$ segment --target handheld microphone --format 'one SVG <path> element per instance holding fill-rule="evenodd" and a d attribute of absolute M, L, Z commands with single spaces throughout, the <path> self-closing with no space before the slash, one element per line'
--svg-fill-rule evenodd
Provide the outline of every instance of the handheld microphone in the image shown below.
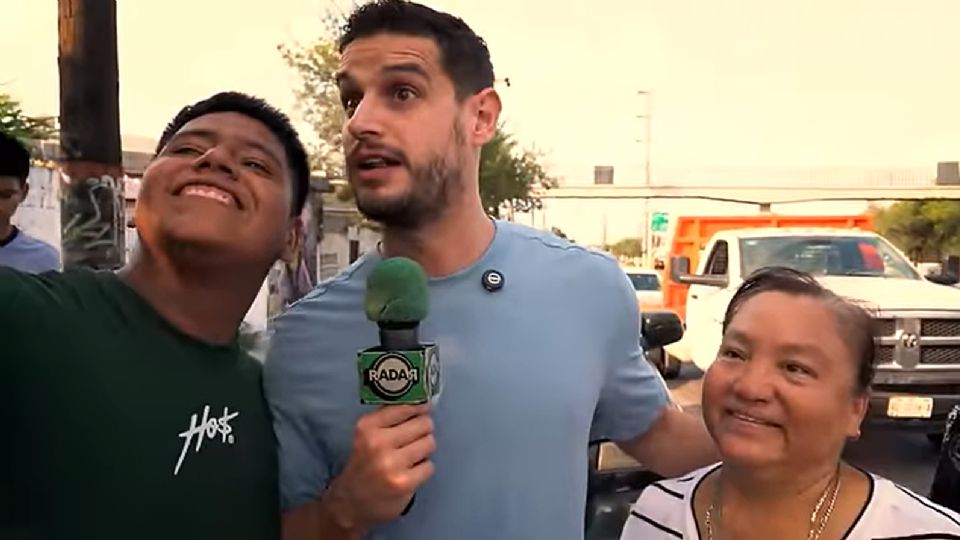
<path fill-rule="evenodd" d="M 440 368 L 436 344 L 419 342 L 419 325 L 430 309 L 426 274 L 417 262 L 407 258 L 396 257 L 384 260 L 375 267 L 368 278 L 364 305 L 367 318 L 379 325 L 380 345 L 359 351 L 358 358 L 361 404 L 423 404 L 438 396 L 440 391 Z M 415 494 L 401 514 L 406 515 L 414 504 Z"/>
<path fill-rule="evenodd" d="M 417 262 L 407 258 L 395 257 L 384 260 L 375 267 L 368 278 L 364 305 L 367 318 L 379 325 L 380 345 L 358 351 L 358 365 L 360 380 L 360 399 L 362 404 L 420 404 L 429 402 L 440 394 L 440 369 L 437 346 L 433 343 L 420 343 L 418 330 L 429 309 L 429 299 L 426 274 Z"/>

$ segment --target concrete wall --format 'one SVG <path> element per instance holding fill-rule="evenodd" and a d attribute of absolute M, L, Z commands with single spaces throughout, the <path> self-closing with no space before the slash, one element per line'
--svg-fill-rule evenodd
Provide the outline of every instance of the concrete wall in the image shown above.
<path fill-rule="evenodd" d="M 28 179 L 30 190 L 26 199 L 14 217 L 13 222 L 16 226 L 28 234 L 49 243 L 60 250 L 61 246 L 59 174 L 54 170 L 32 166 Z"/>

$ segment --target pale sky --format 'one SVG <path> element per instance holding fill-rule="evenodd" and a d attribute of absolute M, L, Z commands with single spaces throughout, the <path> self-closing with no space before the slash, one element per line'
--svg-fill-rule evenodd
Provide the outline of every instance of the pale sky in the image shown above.
<path fill-rule="evenodd" d="M 800 2 L 759 0 L 445 0 L 426 3 L 462 16 L 489 44 L 498 77 L 510 77 L 512 88 L 502 88 L 507 124 L 524 143 L 545 151 L 550 169 L 571 184 L 591 183 L 593 164 L 615 165 L 617 184 L 640 183 L 645 149 L 636 139 L 642 137 L 644 101 L 635 93 L 641 89 L 653 91 L 653 175 L 657 183 L 701 173 L 703 179 L 720 178 L 720 171 L 806 167 L 926 168 L 932 175 L 937 161 L 960 159 L 960 2 L 951 0 L 807 0 Z M 119 59 L 122 133 L 157 138 L 167 120 L 183 105 L 227 88 L 256 94 L 294 114 L 293 76 L 276 51 L 278 43 L 310 39 L 319 30 L 319 16 L 327 7 L 349 8 L 347 0 L 119 0 Z M 0 90 L 21 100 L 29 114 L 57 114 L 58 106 L 56 0 L 4 0 L 0 24 Z"/>

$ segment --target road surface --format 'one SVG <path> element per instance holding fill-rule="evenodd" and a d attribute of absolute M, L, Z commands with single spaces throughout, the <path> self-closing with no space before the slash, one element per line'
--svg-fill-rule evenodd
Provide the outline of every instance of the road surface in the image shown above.
<path fill-rule="evenodd" d="M 849 462 L 866 470 L 888 478 L 922 495 L 928 494 L 937 459 L 937 452 L 924 435 L 915 433 L 905 433 L 888 430 L 866 430 L 859 441 L 855 441 L 848 446 L 845 456 Z M 684 364 L 681 374 L 676 380 L 668 381 L 675 400 L 687 410 L 699 411 L 702 373 L 692 364 Z"/>

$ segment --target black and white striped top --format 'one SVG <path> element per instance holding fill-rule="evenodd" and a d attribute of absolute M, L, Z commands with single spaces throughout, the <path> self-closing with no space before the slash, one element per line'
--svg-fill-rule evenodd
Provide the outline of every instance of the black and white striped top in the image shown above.
<path fill-rule="evenodd" d="M 960 539 L 960 515 L 879 476 L 869 474 L 871 485 L 868 501 L 858 518 L 844 536 L 844 540 L 941 540 Z M 694 492 L 705 476 L 720 465 L 715 464 L 681 478 L 659 481 L 645 488 L 634 505 L 621 536 L 621 540 L 702 540 L 693 512 L 692 501 Z"/>

